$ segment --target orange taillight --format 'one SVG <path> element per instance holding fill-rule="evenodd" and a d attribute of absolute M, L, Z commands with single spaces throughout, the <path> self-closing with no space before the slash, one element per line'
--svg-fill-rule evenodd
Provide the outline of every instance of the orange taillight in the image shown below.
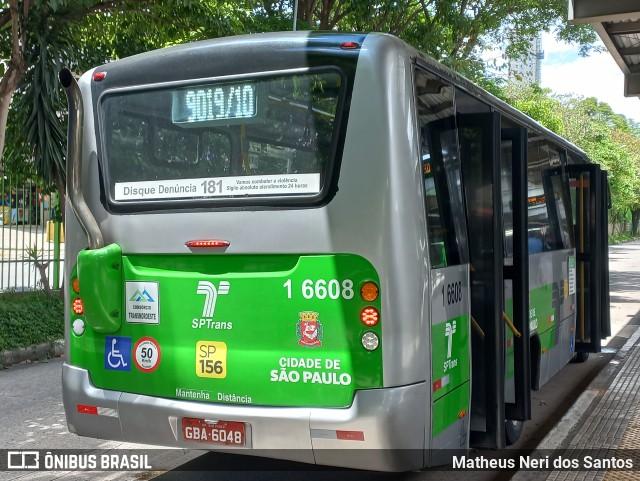
<path fill-rule="evenodd" d="M 79 282 L 78 278 L 74 278 L 72 282 L 72 287 L 73 291 L 77 294 L 79 294 L 80 290 L 79 286 Z"/>
<path fill-rule="evenodd" d="M 378 286 L 372 282 L 367 282 L 361 287 L 360 292 L 362 299 L 368 302 L 373 302 L 378 298 L 379 292 Z"/>

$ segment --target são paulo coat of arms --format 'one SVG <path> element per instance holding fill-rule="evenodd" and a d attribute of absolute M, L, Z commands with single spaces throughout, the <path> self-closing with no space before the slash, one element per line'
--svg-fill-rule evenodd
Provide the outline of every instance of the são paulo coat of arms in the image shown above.
<path fill-rule="evenodd" d="M 297 325 L 297 330 L 298 344 L 302 346 L 311 347 L 318 347 L 322 345 L 323 329 L 322 325 L 318 319 L 319 313 L 310 311 L 299 312 L 299 319 Z"/>

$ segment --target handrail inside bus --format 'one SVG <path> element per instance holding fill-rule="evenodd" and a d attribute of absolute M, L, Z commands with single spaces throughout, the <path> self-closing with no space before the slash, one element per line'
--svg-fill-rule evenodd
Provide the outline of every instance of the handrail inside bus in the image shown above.
<path fill-rule="evenodd" d="M 85 200 L 82 189 L 82 147 L 83 125 L 83 103 L 81 93 L 78 85 L 70 70 L 65 68 L 60 71 L 59 79 L 67 94 L 69 115 L 67 154 L 67 190 L 71 207 L 88 238 L 89 249 L 96 249 L 104 247 L 104 240 L 98 225 Z"/>

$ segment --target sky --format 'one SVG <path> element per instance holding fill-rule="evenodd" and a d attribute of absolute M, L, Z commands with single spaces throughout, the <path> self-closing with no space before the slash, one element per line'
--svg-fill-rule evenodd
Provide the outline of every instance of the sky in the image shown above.
<path fill-rule="evenodd" d="M 640 97 L 624 97 L 624 75 L 608 51 L 592 54 L 587 57 L 580 57 L 578 53 L 578 47 L 556 41 L 551 34 L 542 34 L 542 48 L 546 54 L 541 64 L 541 86 L 550 89 L 556 93 L 571 93 L 586 97 L 595 97 L 599 100 L 608 103 L 614 111 L 640 123 Z"/>

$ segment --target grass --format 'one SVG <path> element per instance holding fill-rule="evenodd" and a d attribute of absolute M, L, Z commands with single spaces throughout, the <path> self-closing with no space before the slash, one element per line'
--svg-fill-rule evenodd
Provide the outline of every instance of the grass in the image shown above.
<path fill-rule="evenodd" d="M 23 293 L 8 293 L 0 294 L 0 352 L 64 338 L 64 304 L 58 295 L 48 296 L 41 291 Z"/>
<path fill-rule="evenodd" d="M 613 245 L 631 241 L 638 239 L 637 235 L 635 237 L 630 234 L 632 233 L 621 233 L 623 234 L 619 234 L 609 235 L 609 245 Z"/>

